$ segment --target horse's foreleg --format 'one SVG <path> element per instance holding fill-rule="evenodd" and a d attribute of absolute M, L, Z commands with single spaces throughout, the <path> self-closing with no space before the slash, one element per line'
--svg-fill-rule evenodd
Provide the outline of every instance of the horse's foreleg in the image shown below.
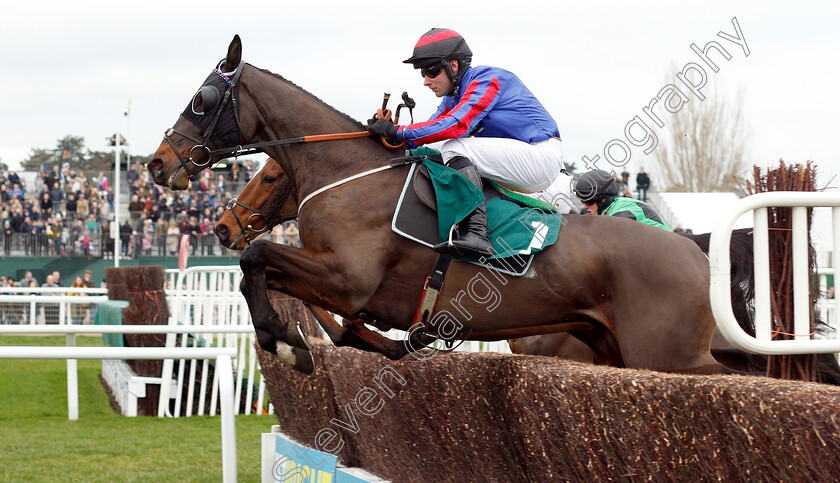
<path fill-rule="evenodd" d="M 273 354 L 278 355 L 278 340 L 291 347 L 300 350 L 309 350 L 310 346 L 306 337 L 302 332 L 297 322 L 290 324 L 286 321 L 281 321 L 277 315 L 268 298 L 266 281 L 264 270 L 266 264 L 255 263 L 254 257 L 249 258 L 248 263 L 244 263 L 244 255 L 239 262 L 243 272 L 243 277 L 239 288 L 245 297 L 254 326 L 257 340 L 261 348 Z M 288 357 L 292 357 L 291 350 L 281 346 L 282 352 Z"/>
<path fill-rule="evenodd" d="M 260 346 L 265 350 L 276 353 L 275 341 L 279 340 L 299 349 L 309 349 L 309 343 L 296 323 L 291 324 L 280 320 L 270 303 L 267 293 L 268 285 L 305 302 L 321 306 L 329 300 L 335 300 L 335 294 L 345 294 L 349 293 L 330 254 L 276 244 L 262 240 L 256 240 L 243 254 L 239 262 L 244 274 L 240 288 L 247 301 Z M 336 306 L 353 304 L 347 299 L 331 304 Z"/>
<path fill-rule="evenodd" d="M 309 304 L 305 304 L 310 310 L 336 346 L 347 346 L 370 352 L 377 352 L 392 360 L 399 360 L 410 352 L 403 341 L 396 341 L 383 336 L 365 327 L 362 320 L 345 321 L 346 326 L 339 324 L 325 309 Z"/>

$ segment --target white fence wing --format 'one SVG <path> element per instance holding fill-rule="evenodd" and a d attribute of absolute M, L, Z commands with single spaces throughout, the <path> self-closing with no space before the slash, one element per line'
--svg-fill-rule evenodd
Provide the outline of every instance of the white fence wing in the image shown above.
<path fill-rule="evenodd" d="M 721 218 L 710 238 L 710 295 L 712 310 L 721 333 L 732 343 L 744 350 L 754 353 L 769 354 L 840 353 L 840 341 L 836 337 L 825 339 L 814 338 L 810 331 L 810 316 L 808 250 L 807 207 L 831 207 L 833 228 L 833 264 L 835 285 L 838 279 L 837 268 L 840 264 L 840 194 L 805 192 L 769 192 L 752 195 L 736 201 L 728 212 L 721 213 Z M 770 306 L 771 291 L 769 273 L 769 234 L 767 218 L 767 206 L 792 207 L 792 237 L 794 293 L 794 340 L 772 340 L 772 326 Z M 738 217 L 753 210 L 755 221 L 754 235 L 755 281 L 755 319 L 756 337 L 749 335 L 738 325 L 733 313 L 730 296 L 730 240 L 733 227 Z"/>

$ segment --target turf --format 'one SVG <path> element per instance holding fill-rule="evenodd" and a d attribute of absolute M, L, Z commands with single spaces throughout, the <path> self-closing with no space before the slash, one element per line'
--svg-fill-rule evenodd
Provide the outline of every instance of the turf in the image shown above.
<path fill-rule="evenodd" d="M 79 360 L 79 421 L 68 421 L 67 413 L 66 362 L 62 360 L 0 360 L 0 482 L 61 481 L 108 482 L 131 481 L 222 481 L 220 417 L 160 418 L 146 417 L 126 418 L 111 410 L 108 397 L 99 380 L 101 365 L 99 360 Z M 239 481 L 260 481 L 260 433 L 268 432 L 276 420 L 275 416 L 236 416 L 238 472 Z M 0 346 L 15 345 L 65 346 L 64 336 L 50 337 L 0 336 Z M 100 346 L 101 338 L 78 336 L 78 346 Z"/>

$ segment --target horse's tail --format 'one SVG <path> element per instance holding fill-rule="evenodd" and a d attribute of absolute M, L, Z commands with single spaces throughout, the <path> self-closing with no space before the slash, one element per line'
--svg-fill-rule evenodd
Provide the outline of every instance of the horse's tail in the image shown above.
<path fill-rule="evenodd" d="M 827 353 L 817 354 L 818 360 L 818 364 L 817 371 L 819 375 L 819 382 L 829 384 L 840 386 L 840 366 L 835 354 Z"/>
<path fill-rule="evenodd" d="M 742 329 L 749 334 L 754 335 L 755 333 L 753 321 L 749 311 L 754 305 L 755 290 L 754 277 L 754 262 L 752 228 L 733 230 L 730 245 L 730 252 L 731 296 L 734 315 Z M 705 254 L 709 255 L 710 233 L 703 234 L 683 234 L 697 244 Z"/>

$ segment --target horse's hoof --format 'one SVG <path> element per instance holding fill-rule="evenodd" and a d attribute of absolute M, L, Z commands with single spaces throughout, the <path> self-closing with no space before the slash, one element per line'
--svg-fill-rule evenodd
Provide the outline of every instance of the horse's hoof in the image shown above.
<path fill-rule="evenodd" d="M 308 351 L 312 348 L 306 336 L 302 331 L 298 322 L 294 321 L 287 326 L 285 339 L 286 343 L 294 347 Z"/>
<path fill-rule="evenodd" d="M 315 373 L 315 366 L 314 357 L 310 351 L 294 348 L 292 350 L 295 356 L 295 364 L 291 367 L 300 372 L 309 375 Z"/>
<path fill-rule="evenodd" d="M 313 356 L 309 351 L 290 346 L 281 342 L 277 342 L 276 353 L 279 360 L 284 364 L 304 374 L 313 374 L 315 371 L 315 365 Z"/>

